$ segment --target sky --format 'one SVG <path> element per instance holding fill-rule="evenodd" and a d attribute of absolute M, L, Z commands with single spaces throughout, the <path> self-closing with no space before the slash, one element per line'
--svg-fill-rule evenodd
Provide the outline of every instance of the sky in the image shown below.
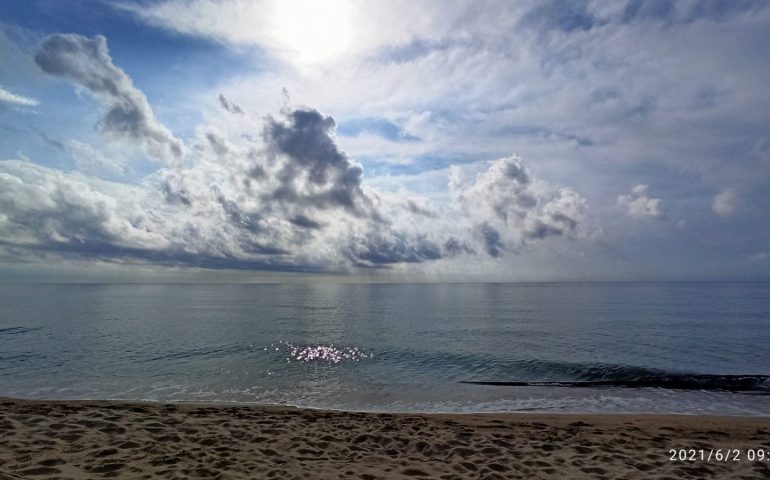
<path fill-rule="evenodd" d="M 485 281 L 770 280 L 770 14 L 770 2 L 683 0 L 574 1 L 172 0 L 145 1 L 32 0 L 0 3 L 0 281 Z"/>

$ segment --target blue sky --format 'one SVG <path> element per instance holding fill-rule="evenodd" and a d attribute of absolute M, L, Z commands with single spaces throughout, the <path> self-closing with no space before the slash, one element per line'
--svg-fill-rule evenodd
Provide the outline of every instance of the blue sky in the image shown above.
<path fill-rule="evenodd" d="M 765 45 L 770 44 L 770 7 L 764 2 L 739 1 L 361 2 L 168 0 L 130 2 L 60 1 L 4 2 L 0 7 L 0 279 L 211 279 L 344 278 L 353 281 L 506 281 L 511 280 L 770 279 L 770 96 L 765 85 L 770 72 Z"/>

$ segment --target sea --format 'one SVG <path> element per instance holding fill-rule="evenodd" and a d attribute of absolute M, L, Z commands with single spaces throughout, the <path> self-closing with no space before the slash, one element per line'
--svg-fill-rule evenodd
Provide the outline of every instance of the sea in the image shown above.
<path fill-rule="evenodd" d="M 770 415 L 770 283 L 663 283 L 360 284 L 0 284 L 0 396 L 35 399 L 101 399 L 246 403 L 379 412 L 570 412 L 711 414 L 716 415 Z"/>

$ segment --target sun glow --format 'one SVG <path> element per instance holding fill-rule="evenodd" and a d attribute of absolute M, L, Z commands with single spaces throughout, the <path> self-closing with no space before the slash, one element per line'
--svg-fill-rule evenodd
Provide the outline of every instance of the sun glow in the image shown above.
<path fill-rule="evenodd" d="M 334 0 L 321 2 L 316 0 L 277 1 L 271 16 L 272 36 L 277 42 L 276 47 L 285 52 L 292 61 L 302 64 L 319 64 L 334 60 L 349 48 L 351 43 L 351 7 L 348 0 Z"/>

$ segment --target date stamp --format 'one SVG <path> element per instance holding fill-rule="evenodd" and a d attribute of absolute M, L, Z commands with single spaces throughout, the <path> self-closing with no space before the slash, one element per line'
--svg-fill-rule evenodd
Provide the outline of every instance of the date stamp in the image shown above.
<path fill-rule="evenodd" d="M 754 449 L 742 449 L 727 448 L 723 449 L 669 449 L 669 461 L 686 462 L 711 462 L 720 463 L 741 462 L 745 461 L 752 462 L 770 462 L 770 450 L 762 448 Z"/>

